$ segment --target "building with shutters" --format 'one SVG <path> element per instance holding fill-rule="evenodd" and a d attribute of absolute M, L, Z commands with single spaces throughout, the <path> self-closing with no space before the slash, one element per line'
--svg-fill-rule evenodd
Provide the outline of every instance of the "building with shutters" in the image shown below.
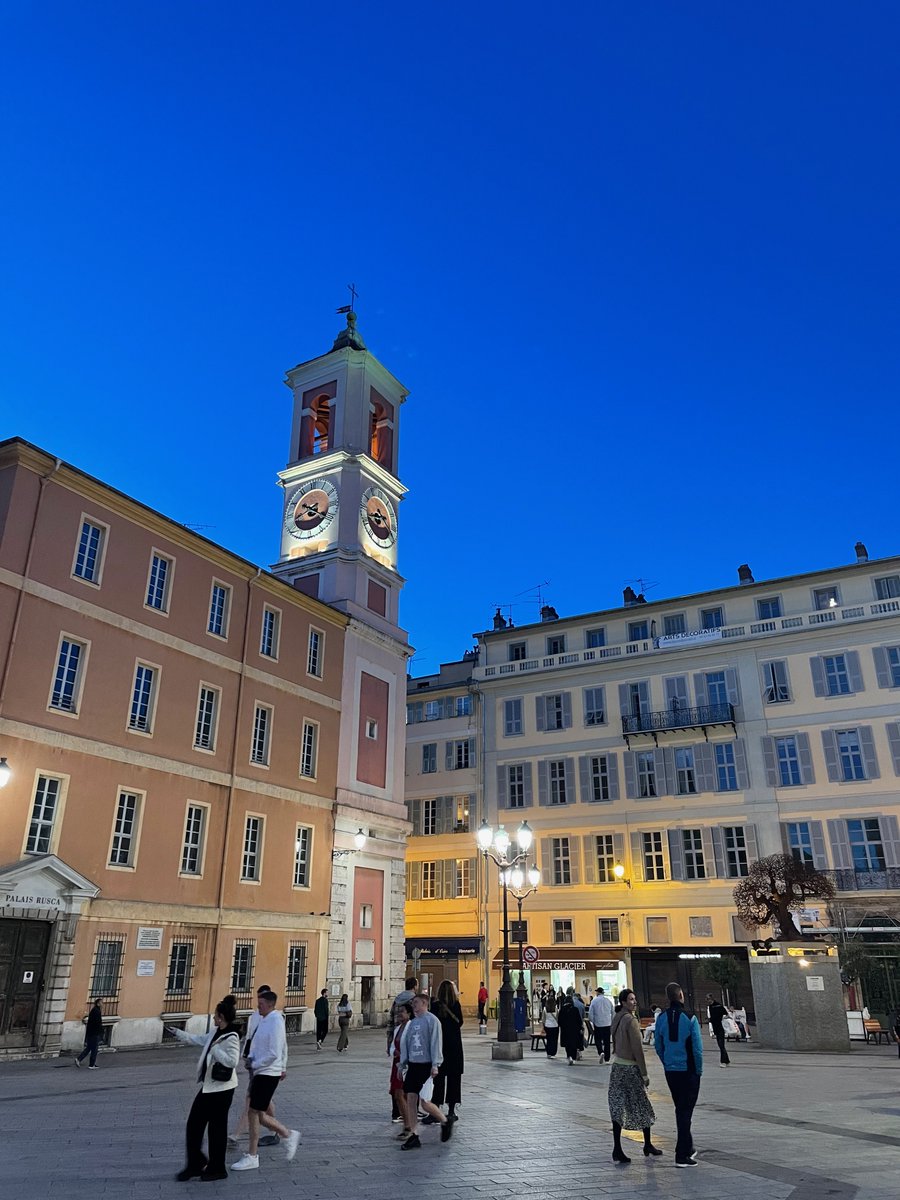
<path fill-rule="evenodd" d="M 831 569 L 757 583 L 745 566 L 736 587 L 650 603 L 628 591 L 622 607 L 561 619 L 549 608 L 541 622 L 516 628 L 495 620 L 495 629 L 478 635 L 478 659 L 471 672 L 478 763 L 476 828 L 482 817 L 511 831 L 525 817 L 533 829 L 542 886 L 525 904 L 528 940 L 540 953 L 534 977 L 577 986 L 630 982 L 644 1007 L 661 1001 L 667 981 L 678 978 L 696 1003 L 709 987 L 702 968 L 708 956 L 733 955 L 745 963 L 747 943 L 758 934 L 743 928 L 735 917 L 731 890 L 756 857 L 786 850 L 830 873 L 838 889 L 835 905 L 808 911 L 803 920 L 840 939 L 844 931 L 893 928 L 900 911 L 900 557 L 871 561 L 860 544 L 855 562 Z M 486 904 L 485 948 L 495 992 L 501 963 L 498 906 L 495 894 Z M 410 856 L 423 857 L 424 834 L 410 841 Z M 741 998 L 751 1003 L 746 973 Z"/>

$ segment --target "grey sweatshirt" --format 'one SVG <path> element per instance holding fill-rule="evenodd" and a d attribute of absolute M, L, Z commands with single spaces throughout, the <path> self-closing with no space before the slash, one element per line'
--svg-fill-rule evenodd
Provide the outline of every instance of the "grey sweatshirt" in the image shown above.
<path fill-rule="evenodd" d="M 411 1063 L 431 1063 L 432 1067 L 439 1067 L 443 1061 L 442 1044 L 442 1032 L 439 1020 L 431 1012 L 426 1012 L 407 1023 L 403 1028 L 400 1043 L 400 1066 L 401 1070 Z"/>

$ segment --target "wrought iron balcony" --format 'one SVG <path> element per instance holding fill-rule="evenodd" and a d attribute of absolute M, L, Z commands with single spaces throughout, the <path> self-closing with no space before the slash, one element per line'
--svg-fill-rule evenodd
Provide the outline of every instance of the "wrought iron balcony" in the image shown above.
<path fill-rule="evenodd" d="M 656 743 L 658 740 L 657 735 L 662 732 L 671 732 L 689 729 L 702 729 L 708 741 L 707 730 L 711 726 L 730 725 L 735 729 L 734 707 L 730 702 L 692 707 L 674 707 L 661 711 L 622 717 L 622 728 L 626 741 L 630 746 L 630 737 L 638 735 L 651 735 Z"/>
<path fill-rule="evenodd" d="M 822 872 L 831 878 L 839 891 L 883 891 L 900 889 L 900 868 L 887 868 L 883 870 L 865 871 L 857 871 L 850 869 L 839 869 Z"/>

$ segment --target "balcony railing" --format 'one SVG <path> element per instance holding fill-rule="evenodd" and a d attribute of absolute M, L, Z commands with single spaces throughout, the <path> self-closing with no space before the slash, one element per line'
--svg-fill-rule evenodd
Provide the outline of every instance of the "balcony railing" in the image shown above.
<path fill-rule="evenodd" d="M 880 891 L 900 889 L 900 868 L 887 868 L 883 870 L 865 871 L 857 871 L 849 869 L 841 869 L 822 872 L 831 878 L 839 891 Z"/>
<path fill-rule="evenodd" d="M 655 740 L 658 733 L 700 728 L 705 730 L 709 726 L 728 724 L 735 728 L 734 707 L 730 702 L 692 707 L 686 706 L 622 717 L 622 730 L 627 742 L 632 735 L 651 734 Z"/>

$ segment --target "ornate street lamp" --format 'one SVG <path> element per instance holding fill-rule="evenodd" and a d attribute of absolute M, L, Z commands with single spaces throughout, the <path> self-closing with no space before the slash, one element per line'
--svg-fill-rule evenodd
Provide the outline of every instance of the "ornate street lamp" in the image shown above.
<path fill-rule="evenodd" d="M 503 972 L 499 998 L 499 1022 L 497 1043 L 492 1050 L 492 1056 L 505 1059 L 521 1059 L 522 1053 L 515 1025 L 512 982 L 510 977 L 508 895 L 511 890 L 519 905 L 519 917 L 521 921 L 521 901 L 537 887 L 540 881 L 540 873 L 534 864 L 528 871 L 529 888 L 524 891 L 525 875 L 524 869 L 533 841 L 533 832 L 525 820 L 515 832 L 515 853 L 511 853 L 511 839 L 502 824 L 495 832 L 485 819 L 476 833 L 476 842 L 485 860 L 489 859 L 497 865 L 503 896 Z M 520 986 L 524 992 L 523 969 L 520 942 Z"/>
<path fill-rule="evenodd" d="M 5 787 L 9 780 L 12 774 L 12 770 L 8 764 L 6 757 L 0 757 L 0 788 Z"/>

